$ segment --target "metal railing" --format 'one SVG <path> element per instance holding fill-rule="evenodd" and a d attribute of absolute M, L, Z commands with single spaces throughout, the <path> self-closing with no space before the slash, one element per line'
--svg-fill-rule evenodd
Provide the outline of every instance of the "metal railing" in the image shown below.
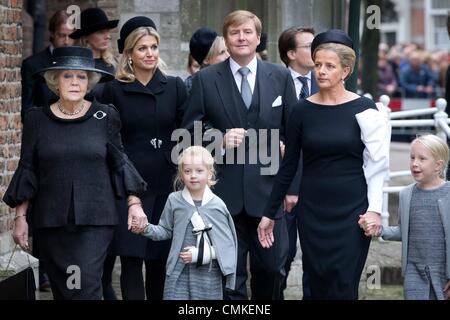
<path fill-rule="evenodd" d="M 445 112 L 447 101 L 442 98 L 436 100 L 436 107 L 404 111 L 392 112 L 388 106 L 390 101 L 389 96 L 383 95 L 379 99 L 383 107 L 381 111 L 385 113 L 386 117 L 390 120 L 391 127 L 434 127 L 436 135 L 447 141 L 447 137 L 450 138 L 450 129 L 449 125 L 450 121 L 448 114 Z M 397 177 L 410 176 L 410 170 L 404 170 L 402 171 L 390 171 L 388 176 L 385 179 L 383 190 L 383 204 L 381 216 L 383 226 L 388 226 L 389 222 L 389 213 L 388 209 L 389 199 L 389 194 L 399 192 L 406 186 L 390 186 L 389 183 L 392 177 Z M 434 119 L 422 119 L 400 120 L 396 120 L 394 119 L 420 116 L 424 116 L 427 115 L 432 115 Z"/>

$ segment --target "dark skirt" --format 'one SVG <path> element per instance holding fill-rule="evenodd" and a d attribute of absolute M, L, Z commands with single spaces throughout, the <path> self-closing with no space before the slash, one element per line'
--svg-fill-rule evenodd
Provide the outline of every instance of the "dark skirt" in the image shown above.
<path fill-rule="evenodd" d="M 107 251 L 112 239 L 114 230 L 114 226 L 71 226 L 69 227 L 44 228 L 35 230 L 35 234 L 39 243 L 41 256 L 46 264 L 46 271 L 49 277 L 53 294 L 54 300 L 98 300 L 102 299 L 102 284 L 101 280 L 103 271 L 103 266 Z"/>

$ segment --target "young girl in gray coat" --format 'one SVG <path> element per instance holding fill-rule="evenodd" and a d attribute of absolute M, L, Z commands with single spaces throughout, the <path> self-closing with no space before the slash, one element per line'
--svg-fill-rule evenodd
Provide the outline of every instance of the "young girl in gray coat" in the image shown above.
<path fill-rule="evenodd" d="M 194 146 L 186 149 L 179 158 L 176 184 L 181 185 L 184 189 L 170 194 L 167 201 L 158 225 L 149 224 L 141 233 L 145 236 L 155 241 L 165 240 L 172 238 L 172 243 L 166 266 L 166 276 L 164 292 L 164 300 L 223 300 L 222 280 L 224 276 L 226 288 L 234 290 L 236 274 L 237 248 L 236 232 L 232 218 L 225 204 L 220 198 L 213 194 L 209 187 L 215 184 L 214 175 L 214 159 L 204 147 Z M 135 233 L 141 230 L 132 229 Z"/>
<path fill-rule="evenodd" d="M 368 235 L 379 236 L 386 240 L 402 241 L 402 270 L 404 277 L 404 291 L 405 299 L 424 300 L 443 300 L 450 299 L 450 182 L 445 182 L 445 173 L 449 157 L 449 150 L 446 142 L 434 135 L 425 135 L 415 139 L 411 145 L 410 170 L 416 183 L 408 186 L 400 192 L 399 209 L 399 221 L 398 226 L 382 227 L 372 227 L 373 222 L 363 216 L 359 222 Z"/>

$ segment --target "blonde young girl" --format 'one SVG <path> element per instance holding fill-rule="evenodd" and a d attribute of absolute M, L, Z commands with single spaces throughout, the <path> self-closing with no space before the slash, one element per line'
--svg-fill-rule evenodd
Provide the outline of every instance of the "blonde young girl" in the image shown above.
<path fill-rule="evenodd" d="M 381 236 L 386 240 L 402 241 L 402 270 L 404 277 L 404 291 L 405 299 L 436 300 L 450 299 L 450 182 L 445 182 L 445 174 L 449 156 L 449 150 L 446 142 L 434 135 L 425 135 L 415 139 L 411 145 L 410 171 L 416 183 L 408 186 L 400 192 L 399 211 L 399 226 L 383 227 L 379 230 L 370 227 L 372 222 L 363 216 L 359 222 L 361 227 L 370 235 Z"/>
<path fill-rule="evenodd" d="M 235 284 L 237 252 L 237 238 L 232 218 L 224 202 L 211 191 L 210 186 L 215 185 L 214 174 L 214 161 L 212 156 L 204 147 L 194 146 L 186 149 L 179 158 L 178 165 L 178 172 L 175 184 L 183 190 L 170 193 L 158 225 L 149 224 L 141 234 L 155 241 L 164 240 L 172 238 L 172 243 L 166 267 L 166 276 L 164 294 L 164 300 L 204 300 L 209 299 L 222 300 L 222 276 L 226 278 L 226 287 L 233 290 Z"/>

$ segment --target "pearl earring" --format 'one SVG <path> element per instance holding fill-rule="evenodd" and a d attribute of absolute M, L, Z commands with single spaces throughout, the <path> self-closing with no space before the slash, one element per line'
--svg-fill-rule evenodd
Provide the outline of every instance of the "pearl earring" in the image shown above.
<path fill-rule="evenodd" d="M 132 59 L 130 58 L 128 58 L 128 65 L 131 67 L 133 63 Z"/>

